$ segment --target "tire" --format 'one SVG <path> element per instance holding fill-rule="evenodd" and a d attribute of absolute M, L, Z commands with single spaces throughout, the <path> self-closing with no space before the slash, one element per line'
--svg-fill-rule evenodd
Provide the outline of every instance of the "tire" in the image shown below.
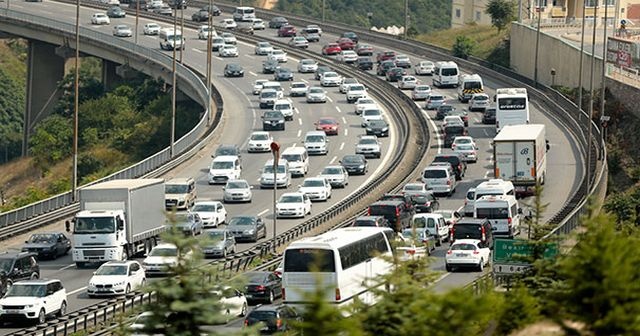
<path fill-rule="evenodd" d="M 478 266 L 477 265 L 477 270 L 481 272 L 483 272 L 484 268 L 484 261 L 481 257 L 481 259 Z"/>
<path fill-rule="evenodd" d="M 30 279 L 30 280 L 34 280 L 39 278 L 39 277 L 38 273 L 35 273 L 35 272 L 31 274 Z"/>
<path fill-rule="evenodd" d="M 46 314 L 44 308 L 42 308 L 39 313 L 38 316 L 38 324 L 41 324 L 46 322 Z"/>
<path fill-rule="evenodd" d="M 131 288 L 130 284 L 127 284 L 125 291 L 125 295 L 130 293 L 131 292 Z"/>
<path fill-rule="evenodd" d="M 222 258 L 226 258 L 227 256 L 227 252 L 226 248 L 224 249 L 223 250 Z"/>
<path fill-rule="evenodd" d="M 453 272 L 453 267 L 448 264 L 445 264 L 445 268 L 447 272 Z"/>
<path fill-rule="evenodd" d="M 272 289 L 269 294 L 269 298 L 267 300 L 268 303 L 271 304 L 273 303 L 275 299 L 275 296 Z"/>
<path fill-rule="evenodd" d="M 440 237 L 439 236 L 436 242 L 436 246 L 440 246 L 442 245 L 442 241 Z"/>
<path fill-rule="evenodd" d="M 248 308 L 247 305 L 247 303 L 243 303 L 240 315 L 238 316 L 242 317 L 246 316 Z"/>
<path fill-rule="evenodd" d="M 67 305 L 66 301 L 63 301 L 60 308 L 58 312 L 58 317 L 62 317 L 62 316 L 66 315 L 67 311 Z"/>

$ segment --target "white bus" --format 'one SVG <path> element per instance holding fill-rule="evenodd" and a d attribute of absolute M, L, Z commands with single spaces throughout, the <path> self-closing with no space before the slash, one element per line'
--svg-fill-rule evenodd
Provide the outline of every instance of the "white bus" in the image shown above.
<path fill-rule="evenodd" d="M 526 88 L 498 88 L 495 96 L 496 104 L 496 132 L 499 132 L 504 126 L 511 125 L 517 125 L 528 124 L 530 120 L 528 97 Z"/>
<path fill-rule="evenodd" d="M 351 227 L 338 229 L 313 237 L 303 238 L 290 244 L 284 252 L 284 264 L 282 280 L 282 295 L 284 303 L 304 308 L 305 301 L 305 295 L 315 292 L 318 286 L 324 287 L 326 300 L 333 304 L 342 305 L 352 303 L 356 297 L 361 301 L 367 304 L 375 304 L 375 297 L 367 288 L 375 283 L 370 280 L 392 271 L 392 264 L 382 257 L 392 257 L 392 250 L 390 242 L 395 233 L 389 228 L 367 227 Z"/>
<path fill-rule="evenodd" d="M 234 10 L 233 17 L 234 21 L 248 21 L 256 18 L 255 8 L 251 7 L 236 7 L 235 12 Z"/>
<path fill-rule="evenodd" d="M 444 87 L 449 86 L 454 87 L 458 86 L 459 77 L 459 71 L 458 67 L 456 63 L 451 61 L 441 61 L 435 63 L 435 66 L 433 74 L 433 86 L 438 87 Z"/>

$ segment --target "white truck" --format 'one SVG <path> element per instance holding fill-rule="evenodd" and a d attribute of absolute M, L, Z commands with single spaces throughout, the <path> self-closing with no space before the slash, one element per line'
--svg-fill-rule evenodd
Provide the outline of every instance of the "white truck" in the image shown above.
<path fill-rule="evenodd" d="M 502 179 L 506 181 L 511 181 L 515 187 L 516 196 L 521 197 L 529 196 L 533 195 L 536 183 L 544 184 L 546 173 L 546 154 L 548 147 L 545 136 L 545 125 L 539 124 L 528 124 L 526 125 L 513 125 L 505 126 L 495 137 L 493 143 L 494 175 L 495 179 Z"/>
<path fill-rule="evenodd" d="M 137 254 L 149 252 L 156 243 L 159 235 L 165 230 L 166 219 L 164 214 L 165 208 L 165 187 L 163 179 L 124 179 L 104 182 L 89 186 L 79 190 L 80 210 L 72 220 L 66 222 L 66 230 L 73 233 L 73 247 L 72 258 L 78 268 L 84 267 L 87 263 L 102 262 L 114 260 L 125 260 Z"/>
<path fill-rule="evenodd" d="M 185 40 L 182 34 L 181 30 L 177 29 L 175 30 L 172 28 L 163 28 L 159 31 L 158 35 L 160 46 L 162 50 L 166 50 L 183 49 L 184 51 L 185 45 Z"/>

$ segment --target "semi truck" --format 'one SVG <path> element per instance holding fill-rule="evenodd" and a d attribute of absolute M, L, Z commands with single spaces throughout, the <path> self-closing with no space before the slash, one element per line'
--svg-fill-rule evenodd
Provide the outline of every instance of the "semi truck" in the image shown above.
<path fill-rule="evenodd" d="M 544 184 L 546 173 L 546 154 L 549 148 L 545 136 L 545 125 L 539 124 L 529 124 L 525 125 L 513 125 L 505 126 L 495 137 L 493 143 L 494 175 L 495 179 L 501 179 L 512 182 L 515 188 L 515 192 L 516 196 L 521 197 L 532 196 L 535 192 L 535 187 L 536 183 Z"/>
<path fill-rule="evenodd" d="M 166 220 L 164 212 L 165 208 L 165 188 L 163 179 L 123 179 L 103 182 L 79 189 L 80 210 L 71 221 L 66 221 L 66 230 L 73 233 L 73 247 L 72 258 L 78 268 L 82 268 L 88 263 L 102 262 L 114 260 L 125 260 L 137 254 L 148 253 L 157 242 L 159 236 L 165 229 Z"/>

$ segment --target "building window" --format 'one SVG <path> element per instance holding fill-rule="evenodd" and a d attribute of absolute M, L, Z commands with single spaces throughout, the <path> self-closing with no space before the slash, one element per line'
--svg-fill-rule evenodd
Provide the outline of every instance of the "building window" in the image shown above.
<path fill-rule="evenodd" d="M 461 17 L 461 11 L 460 9 L 456 9 L 455 12 L 456 17 L 459 18 Z"/>
<path fill-rule="evenodd" d="M 595 7 L 598 1 L 599 0 L 585 0 L 586 6 L 587 7 Z"/>
<path fill-rule="evenodd" d="M 606 0 L 606 5 L 609 6 L 614 6 L 616 4 L 616 0 Z"/>
<path fill-rule="evenodd" d="M 536 3 L 536 7 L 546 7 L 547 5 L 547 0 L 536 0 L 535 3 Z"/>
<path fill-rule="evenodd" d="M 478 21 L 482 20 L 481 19 L 481 13 L 480 11 L 476 11 L 476 16 L 475 20 Z"/>

